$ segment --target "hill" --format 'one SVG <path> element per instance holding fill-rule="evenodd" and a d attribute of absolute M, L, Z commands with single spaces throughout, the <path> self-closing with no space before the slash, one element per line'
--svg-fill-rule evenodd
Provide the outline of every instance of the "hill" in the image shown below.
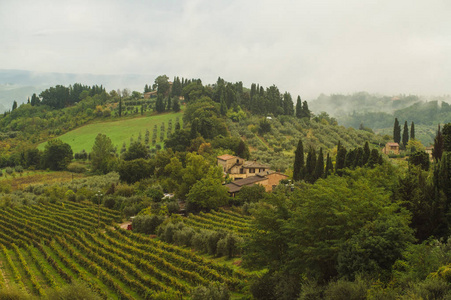
<path fill-rule="evenodd" d="M 146 131 L 149 131 L 150 135 L 148 144 L 154 146 L 157 144 L 162 145 L 163 141 L 169 133 L 175 131 L 175 123 L 178 121 L 182 122 L 182 112 L 176 113 L 169 113 L 147 116 L 141 116 L 133 118 L 128 118 L 117 120 L 111 120 L 104 122 L 97 122 L 80 127 L 66 133 L 57 138 L 70 145 L 75 154 L 84 150 L 89 153 L 94 143 L 96 135 L 100 133 L 107 135 L 118 149 L 125 143 L 128 145 L 131 139 L 137 141 L 140 135 L 144 143 Z M 46 143 L 41 143 L 37 149 L 43 150 Z M 154 135 L 157 141 L 154 145 L 151 141 Z M 158 130 L 154 134 L 155 127 Z M 161 135 L 163 132 L 163 140 Z"/>

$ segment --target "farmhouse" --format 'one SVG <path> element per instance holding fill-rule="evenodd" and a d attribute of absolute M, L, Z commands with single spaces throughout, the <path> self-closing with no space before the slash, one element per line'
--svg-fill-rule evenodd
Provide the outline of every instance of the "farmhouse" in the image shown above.
<path fill-rule="evenodd" d="M 235 196 L 236 193 L 240 191 L 243 186 L 251 186 L 255 184 L 259 184 L 265 187 L 266 192 L 272 191 L 274 187 L 278 185 L 281 180 L 289 178 L 288 176 L 276 171 L 269 170 L 267 171 L 261 172 L 249 177 L 243 179 L 239 179 L 225 185 L 228 189 L 231 196 Z"/>
<path fill-rule="evenodd" d="M 258 173 L 263 172 L 269 170 L 269 166 L 259 163 L 255 161 L 246 161 L 240 157 L 234 156 L 227 154 L 217 157 L 218 166 L 221 166 L 225 176 L 227 173 L 229 177 L 235 180 L 238 179 L 242 179 L 247 178 L 251 176 L 255 176 Z"/>
<path fill-rule="evenodd" d="M 383 153 L 386 154 L 394 154 L 398 155 L 399 153 L 399 144 L 397 143 L 387 143 L 383 149 L 382 150 Z"/>
<path fill-rule="evenodd" d="M 229 189 L 229 193 L 233 196 L 240 190 L 242 186 L 250 186 L 256 184 L 264 185 L 266 192 L 272 191 L 273 187 L 279 184 L 280 180 L 289 178 L 286 175 L 269 169 L 269 166 L 253 161 L 246 161 L 239 157 L 227 154 L 226 155 L 218 156 L 218 165 L 222 167 L 225 176 L 226 174 L 235 181 L 225 185 Z"/>

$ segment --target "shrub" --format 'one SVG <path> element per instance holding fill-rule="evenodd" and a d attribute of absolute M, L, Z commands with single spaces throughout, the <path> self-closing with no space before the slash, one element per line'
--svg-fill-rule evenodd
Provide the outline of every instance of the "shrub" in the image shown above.
<path fill-rule="evenodd" d="M 67 168 L 69 172 L 78 173 L 83 173 L 87 171 L 86 167 L 82 164 L 77 162 L 72 162 L 74 163 L 70 163 Z"/>
<path fill-rule="evenodd" d="M 10 167 L 6 167 L 5 172 L 9 175 L 10 175 L 14 172 L 12 168 Z"/>
<path fill-rule="evenodd" d="M 115 191 L 115 195 L 117 195 L 125 197 L 130 197 L 135 194 L 135 192 L 133 186 L 131 186 L 124 184 L 120 184 L 116 186 Z"/>
<path fill-rule="evenodd" d="M 329 284 L 325 291 L 325 298 L 332 300 L 353 300 L 366 299 L 367 291 L 370 285 L 359 277 L 358 276 L 354 282 L 341 280 Z"/>
<path fill-rule="evenodd" d="M 150 215 L 137 215 L 133 220 L 132 225 L 133 231 L 146 234 L 155 234 L 156 232 L 157 227 L 163 222 L 165 218 L 162 216 L 154 215 L 148 216 Z"/>
<path fill-rule="evenodd" d="M 207 287 L 203 286 L 196 287 L 192 292 L 191 295 L 191 299 L 194 300 L 226 300 L 230 299 L 230 294 L 226 286 L 217 284 L 215 285 L 211 285 Z"/>
<path fill-rule="evenodd" d="M 22 166 L 19 165 L 15 167 L 15 172 L 19 173 L 23 173 L 24 169 Z"/>

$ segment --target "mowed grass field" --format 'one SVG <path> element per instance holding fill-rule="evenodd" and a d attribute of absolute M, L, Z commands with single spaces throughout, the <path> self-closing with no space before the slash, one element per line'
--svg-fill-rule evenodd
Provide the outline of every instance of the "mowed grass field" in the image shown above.
<path fill-rule="evenodd" d="M 149 116 L 141 116 L 134 118 L 126 118 L 115 121 L 102 122 L 89 124 L 78 128 L 58 137 L 60 139 L 64 142 L 70 145 L 74 153 L 82 152 L 83 148 L 86 152 L 90 152 L 94 143 L 96 136 L 100 133 L 104 134 L 110 138 L 119 152 L 124 142 L 129 146 L 131 136 L 135 142 L 137 141 L 140 131 L 141 133 L 143 143 L 147 128 L 150 133 L 150 140 L 149 144 L 152 148 L 152 143 L 151 143 L 154 125 L 157 125 L 157 144 L 162 144 L 160 140 L 160 131 L 162 123 L 164 123 L 165 133 L 166 134 L 168 130 L 168 123 L 172 118 L 172 132 L 174 131 L 177 118 L 178 116 L 181 126 L 182 122 L 183 111 L 176 113 L 167 113 Z M 39 145 L 37 149 L 44 150 L 46 142 Z"/>

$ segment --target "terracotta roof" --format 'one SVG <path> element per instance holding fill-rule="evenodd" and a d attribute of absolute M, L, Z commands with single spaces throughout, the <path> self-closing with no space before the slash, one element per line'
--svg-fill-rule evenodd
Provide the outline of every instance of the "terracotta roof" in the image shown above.
<path fill-rule="evenodd" d="M 229 189 L 227 190 L 231 193 L 238 192 L 241 188 L 241 186 L 238 186 L 232 183 L 227 184 L 225 186 Z"/>
<path fill-rule="evenodd" d="M 262 168 L 269 169 L 269 166 L 253 161 L 246 161 L 243 165 L 244 168 Z"/>
<path fill-rule="evenodd" d="M 223 154 L 225 155 L 217 156 L 218 159 L 225 160 L 234 159 L 238 157 L 228 154 Z"/>
<path fill-rule="evenodd" d="M 385 145 L 390 146 L 398 146 L 399 148 L 399 144 L 397 143 L 388 143 Z"/>
<path fill-rule="evenodd" d="M 424 149 L 429 150 L 433 150 L 434 148 L 434 146 L 428 146 Z"/>
<path fill-rule="evenodd" d="M 252 176 L 245 178 L 236 180 L 231 183 L 237 186 L 241 186 L 239 187 L 246 185 L 252 184 L 261 181 L 266 180 L 267 178 L 260 176 Z"/>

